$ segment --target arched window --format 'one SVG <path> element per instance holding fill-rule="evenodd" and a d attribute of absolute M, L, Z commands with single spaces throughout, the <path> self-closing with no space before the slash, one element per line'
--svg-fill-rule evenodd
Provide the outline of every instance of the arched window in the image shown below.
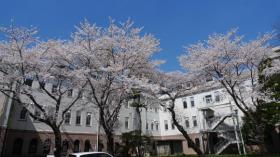
<path fill-rule="evenodd" d="M 14 142 L 13 147 L 13 154 L 21 154 L 21 152 L 23 144 L 23 140 L 21 138 L 17 138 Z"/>
<path fill-rule="evenodd" d="M 84 151 L 86 152 L 90 152 L 88 151 L 92 150 L 91 145 L 89 140 L 86 140 L 84 146 Z"/>
<path fill-rule="evenodd" d="M 45 154 L 49 154 L 50 153 L 51 145 L 51 140 L 50 139 L 46 139 L 44 142 L 43 147 L 43 153 Z"/>
<path fill-rule="evenodd" d="M 28 153 L 31 154 L 35 154 L 37 152 L 38 140 L 36 139 L 32 139 L 29 144 L 29 148 Z"/>
<path fill-rule="evenodd" d="M 80 142 L 79 140 L 75 140 L 74 143 L 74 148 L 73 152 L 79 152 L 79 148 L 80 150 L 79 146 Z"/>
<path fill-rule="evenodd" d="M 67 152 L 68 151 L 69 143 L 67 140 L 64 140 L 62 143 L 62 152 Z"/>

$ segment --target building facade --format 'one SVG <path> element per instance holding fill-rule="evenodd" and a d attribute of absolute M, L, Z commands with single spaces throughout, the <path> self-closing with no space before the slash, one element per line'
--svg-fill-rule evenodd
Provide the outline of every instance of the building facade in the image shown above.
<path fill-rule="evenodd" d="M 218 143 L 207 144 L 206 139 L 213 135 L 207 132 L 212 132 L 209 127 L 209 114 L 211 114 L 213 119 L 220 120 L 216 117 L 222 117 L 219 124 L 233 126 L 233 121 L 232 116 L 223 116 L 231 114 L 235 109 L 239 113 L 238 118 L 242 116 L 235 106 L 229 100 L 227 96 L 223 94 L 222 89 L 217 86 L 213 85 L 213 81 L 209 81 L 203 90 L 199 90 L 195 88 L 189 89 L 186 93 L 175 101 L 176 111 L 181 123 L 189 133 L 191 137 L 202 150 L 211 153 L 216 153 L 214 148 L 207 148 Z M 31 118 L 28 113 L 25 107 L 14 103 L 6 97 L 2 95 L 1 99 L 3 117 L 1 122 L 4 133 L 1 133 L 3 148 L 2 153 L 6 156 L 34 156 L 52 154 L 54 149 L 54 137 L 51 128 L 42 123 Z M 62 134 L 62 144 L 63 154 L 80 151 L 88 151 L 97 149 L 97 134 L 99 134 L 98 138 L 99 144 L 99 150 L 106 150 L 106 141 L 102 132 L 102 128 L 98 131 L 100 127 L 98 127 L 98 109 L 92 104 L 81 101 L 80 104 L 74 105 L 71 109 L 65 116 L 65 121 L 61 128 Z M 153 137 L 155 143 L 153 148 L 153 152 L 164 155 L 180 153 L 191 154 L 195 153 L 188 145 L 184 138 L 172 123 L 171 117 L 168 111 L 159 105 L 148 105 L 148 108 L 141 108 L 142 133 Z M 121 133 L 136 130 L 139 122 L 135 108 L 130 106 L 131 101 L 122 107 L 119 117 L 119 126 L 116 130 L 116 148 L 119 142 L 118 137 Z M 48 101 L 40 91 L 38 87 L 38 83 L 33 82 L 29 88 L 38 89 L 38 97 L 41 97 L 43 102 L 47 103 Z M 74 90 L 69 96 L 69 99 L 78 92 Z M 49 89 L 51 90 L 51 85 L 47 85 Z M 34 108 L 34 113 L 37 111 Z"/>
<path fill-rule="evenodd" d="M 231 100 L 230 96 L 226 93 L 222 87 L 217 84 L 211 79 L 206 79 L 200 87 L 190 84 L 190 88 L 185 91 L 181 96 L 176 99 L 175 104 L 176 115 L 180 123 L 186 130 L 195 143 L 206 153 L 216 154 L 233 151 L 238 152 L 244 152 L 242 145 L 243 141 L 239 126 L 242 126 L 242 113 Z M 37 156 L 44 156 L 47 154 L 53 154 L 54 148 L 54 137 L 51 129 L 44 124 L 33 119 L 29 116 L 27 110 L 22 106 L 14 103 L 4 95 L 0 95 L 0 141 L 0 148 L 2 156 L 12 157 Z M 71 109 L 65 116 L 65 121 L 61 128 L 62 136 L 62 150 L 64 155 L 72 152 L 85 151 L 106 150 L 106 141 L 102 129 L 99 125 L 98 110 L 94 104 L 88 103 L 83 103 L 84 96 L 80 104 L 74 105 Z M 142 125 L 142 133 L 153 137 L 154 144 L 152 151 L 159 155 L 166 155 L 183 153 L 186 154 L 192 154 L 196 153 L 192 149 L 188 147 L 188 144 L 182 135 L 173 124 L 170 113 L 162 106 L 155 104 L 148 104 L 149 107 L 140 109 Z M 115 131 L 116 137 L 115 151 L 120 143 L 119 137 L 122 133 L 132 131 L 137 129 L 139 122 L 135 108 L 130 106 L 131 102 L 122 106 L 119 117 L 119 124 Z M 34 89 L 41 102 L 48 104 L 48 100 L 40 91 L 38 83 L 34 82 L 29 82 L 30 88 Z M 69 101 L 79 92 L 75 90 L 68 94 Z M 51 91 L 53 86 L 47 83 L 45 87 Z"/>

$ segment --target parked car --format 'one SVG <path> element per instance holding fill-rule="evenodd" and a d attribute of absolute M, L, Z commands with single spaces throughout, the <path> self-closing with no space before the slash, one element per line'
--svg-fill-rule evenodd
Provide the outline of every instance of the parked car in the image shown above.
<path fill-rule="evenodd" d="M 105 152 L 80 152 L 78 153 L 72 153 L 67 156 L 69 157 L 113 157 L 113 156 Z"/>

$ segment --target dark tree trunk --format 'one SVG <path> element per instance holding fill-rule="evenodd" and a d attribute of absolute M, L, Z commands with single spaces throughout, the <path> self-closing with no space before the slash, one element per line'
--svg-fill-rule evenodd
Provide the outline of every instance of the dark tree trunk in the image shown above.
<path fill-rule="evenodd" d="M 61 141 L 62 141 L 60 129 L 58 127 L 54 126 L 53 127 L 52 126 L 53 130 L 55 137 L 55 149 L 54 153 L 55 157 L 61 157 L 61 153 L 62 149 L 61 147 L 62 143 Z"/>
<path fill-rule="evenodd" d="M 190 147 L 199 155 L 197 156 L 203 157 L 205 156 L 203 152 L 200 149 L 193 141 L 189 136 L 187 132 L 183 127 L 183 126 L 180 125 L 177 120 L 176 117 L 174 109 L 169 109 L 171 108 L 167 109 L 170 111 L 172 118 L 174 124 L 177 128 L 183 135 L 184 137 L 187 141 L 188 145 L 188 147 Z"/>
<path fill-rule="evenodd" d="M 114 155 L 114 136 L 112 132 L 108 131 L 105 130 L 107 139 L 107 150 L 109 154 Z"/>

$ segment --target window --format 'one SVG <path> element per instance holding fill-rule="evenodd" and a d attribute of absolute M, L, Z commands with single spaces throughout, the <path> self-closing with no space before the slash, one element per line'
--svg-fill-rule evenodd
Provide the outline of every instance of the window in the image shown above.
<path fill-rule="evenodd" d="M 126 104 L 125 102 L 125 108 L 129 108 L 129 102 L 128 100 Z"/>
<path fill-rule="evenodd" d="M 13 146 L 13 154 L 19 154 L 17 155 L 21 154 L 21 152 L 23 144 L 23 140 L 20 138 L 18 138 L 14 141 Z"/>
<path fill-rule="evenodd" d="M 155 107 L 155 113 L 158 113 L 158 109 L 159 108 Z"/>
<path fill-rule="evenodd" d="M 166 112 L 167 112 L 167 108 L 165 107 L 163 107 L 163 111 Z"/>
<path fill-rule="evenodd" d="M 151 130 L 155 129 L 154 128 L 154 123 L 151 123 Z"/>
<path fill-rule="evenodd" d="M 198 147 L 200 147 L 200 142 L 199 138 L 195 138 L 195 145 Z"/>
<path fill-rule="evenodd" d="M 194 97 L 190 97 L 191 107 L 194 107 L 195 106 Z"/>
<path fill-rule="evenodd" d="M 52 86 L 52 93 L 56 93 L 58 89 L 58 85 L 54 84 Z"/>
<path fill-rule="evenodd" d="M 37 139 L 33 139 L 30 141 L 28 153 L 31 154 L 36 154 L 37 150 L 38 140 Z"/>
<path fill-rule="evenodd" d="M 215 102 L 220 102 L 220 93 L 218 92 L 214 92 L 215 98 Z"/>
<path fill-rule="evenodd" d="M 89 126 L 91 125 L 91 118 L 92 114 L 89 112 L 87 112 L 86 121 L 86 125 Z"/>
<path fill-rule="evenodd" d="M 38 119 L 41 118 L 41 111 L 39 109 L 35 108 L 34 113 L 35 118 L 36 117 L 34 120 L 34 122 L 39 122 Z"/>
<path fill-rule="evenodd" d="M 22 120 L 26 120 L 27 116 L 27 109 L 24 107 L 22 107 L 22 110 L 21 110 L 19 119 Z"/>
<path fill-rule="evenodd" d="M 168 130 L 168 121 L 166 120 L 164 120 L 165 130 Z"/>
<path fill-rule="evenodd" d="M 66 112 L 65 115 L 64 124 L 70 125 L 68 124 L 70 124 L 71 116 L 71 110 L 70 110 Z"/>
<path fill-rule="evenodd" d="M 50 139 L 46 139 L 43 144 L 43 154 L 45 154 L 45 155 L 50 153 L 51 145 L 51 140 Z"/>
<path fill-rule="evenodd" d="M 206 95 L 205 98 L 206 103 L 208 104 L 212 102 L 212 95 Z"/>
<path fill-rule="evenodd" d="M 80 141 L 79 140 L 75 140 L 74 143 L 74 148 L 73 152 L 79 152 L 79 147 Z"/>
<path fill-rule="evenodd" d="M 185 127 L 188 128 L 189 128 L 189 118 L 186 118 L 185 123 Z"/>
<path fill-rule="evenodd" d="M 171 126 L 173 130 L 175 129 L 175 125 L 173 121 L 171 121 Z"/>
<path fill-rule="evenodd" d="M 193 123 L 193 127 L 197 127 L 197 123 L 196 116 L 192 116 Z"/>
<path fill-rule="evenodd" d="M 72 97 L 73 93 L 73 89 L 69 89 L 67 92 L 67 96 L 70 97 Z"/>
<path fill-rule="evenodd" d="M 84 146 L 84 152 L 88 152 L 92 149 L 91 146 L 90 141 L 88 140 L 86 140 Z"/>
<path fill-rule="evenodd" d="M 43 90 L 44 87 L 45 89 L 45 82 L 44 81 L 40 81 L 39 84 L 39 89 L 42 90 Z"/>
<path fill-rule="evenodd" d="M 32 86 L 33 80 L 32 78 L 27 78 L 24 80 L 24 84 L 31 87 Z"/>
<path fill-rule="evenodd" d="M 182 100 L 183 104 L 183 108 L 187 108 L 187 103 L 186 98 L 183 98 Z"/>
<path fill-rule="evenodd" d="M 187 82 L 186 85 L 187 88 L 191 88 L 192 83 L 191 82 Z"/>
<path fill-rule="evenodd" d="M 206 76 L 206 82 L 208 82 L 213 81 L 213 77 L 211 75 L 207 75 L 209 76 Z"/>
<path fill-rule="evenodd" d="M 62 152 L 67 152 L 68 151 L 69 143 L 67 140 L 64 140 L 62 143 Z"/>
<path fill-rule="evenodd" d="M 81 125 L 81 111 L 77 111 L 76 114 L 76 125 Z"/>
<path fill-rule="evenodd" d="M 146 124 L 146 130 L 150 129 L 149 128 L 149 124 L 147 122 Z"/>
<path fill-rule="evenodd" d="M 159 128 L 159 124 L 157 123 L 156 123 L 156 128 L 157 132 Z"/>
<path fill-rule="evenodd" d="M 125 129 L 129 129 L 129 117 L 125 117 Z"/>

